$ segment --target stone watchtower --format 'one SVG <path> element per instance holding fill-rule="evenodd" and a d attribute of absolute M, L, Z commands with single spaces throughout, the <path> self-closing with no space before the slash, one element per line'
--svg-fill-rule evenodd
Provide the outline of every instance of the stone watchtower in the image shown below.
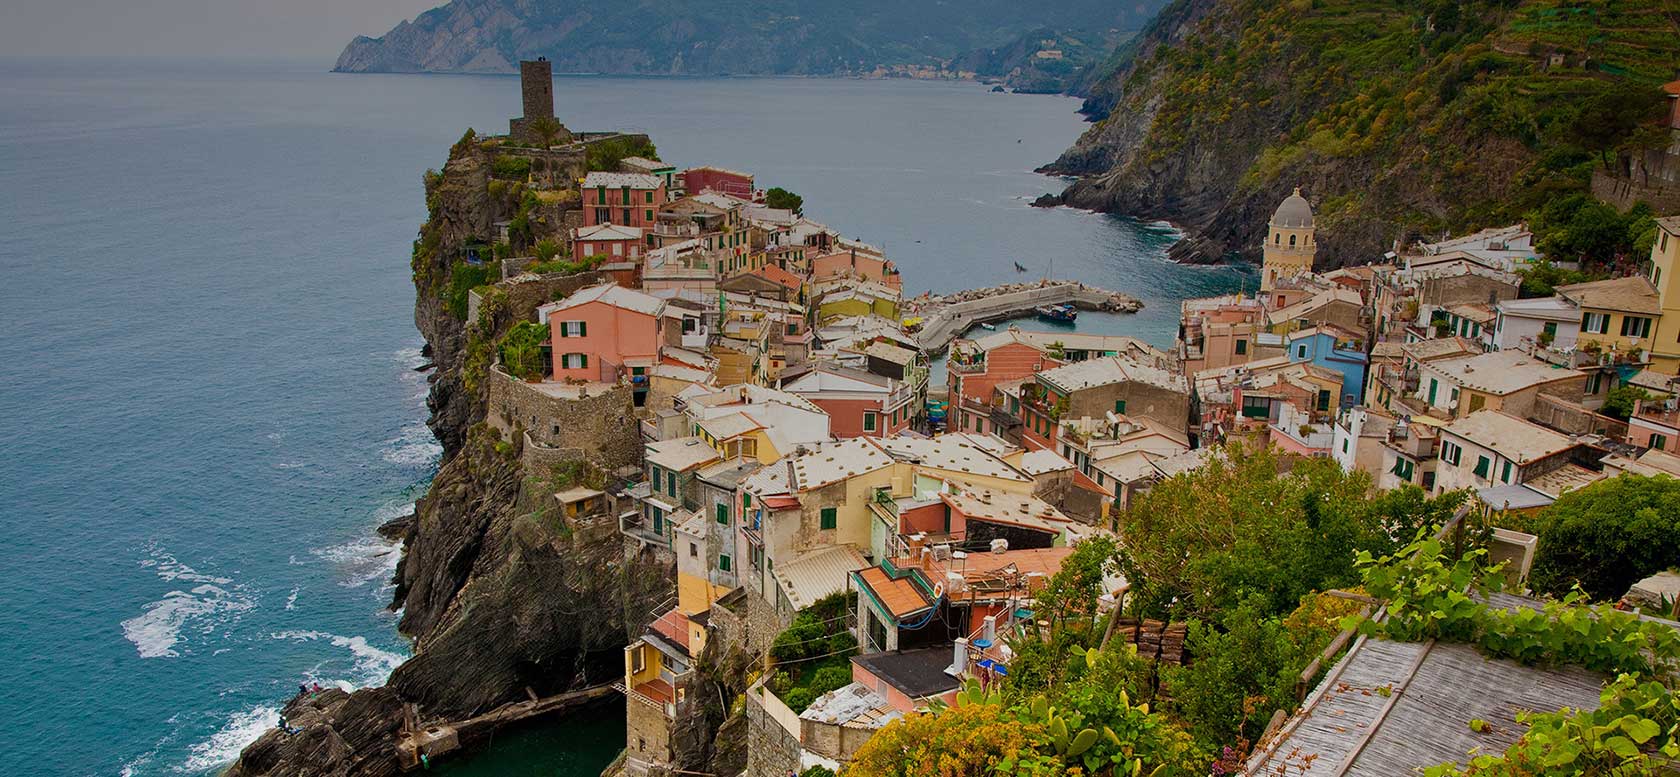
<path fill-rule="evenodd" d="M 541 120 L 540 127 L 555 119 L 553 88 L 552 63 L 542 56 L 533 61 L 520 61 L 520 70 L 523 116 L 510 120 L 510 136 L 525 142 L 539 142 L 545 140 L 544 134 L 533 130 L 532 123 Z M 559 143 L 570 142 L 571 134 L 555 121 L 549 128 L 558 128 L 558 132 L 553 133 L 552 142 Z"/>
<path fill-rule="evenodd" d="M 1270 221 L 1263 248 L 1263 260 L 1260 290 L 1266 292 L 1272 289 L 1277 279 L 1290 277 L 1312 270 L 1316 251 L 1314 215 L 1311 206 L 1297 187 L 1278 207 Z"/>

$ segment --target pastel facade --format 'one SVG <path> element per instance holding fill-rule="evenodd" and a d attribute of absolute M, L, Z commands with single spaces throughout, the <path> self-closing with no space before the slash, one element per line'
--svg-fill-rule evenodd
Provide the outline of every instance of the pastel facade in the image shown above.
<path fill-rule="evenodd" d="M 668 197 L 664 178 L 650 174 L 642 173 L 591 172 L 585 177 L 581 192 L 585 227 L 608 223 L 642 229 L 650 229 L 655 225 L 658 211 L 665 206 Z"/>
<path fill-rule="evenodd" d="M 605 284 L 581 290 L 562 301 L 538 307 L 538 317 L 550 326 L 553 357 L 552 379 L 594 382 L 615 382 L 624 377 L 642 374 L 658 362 L 663 336 L 665 302 L 657 298 L 613 284 Z"/>
<path fill-rule="evenodd" d="M 1658 236 L 1653 246 L 1648 276 L 1659 297 L 1659 318 L 1655 327 L 1650 349 L 1652 367 L 1662 373 L 1669 375 L 1680 374 L 1680 215 L 1658 220 Z M 1675 100 L 1676 115 L 1680 117 L 1680 100 Z"/>

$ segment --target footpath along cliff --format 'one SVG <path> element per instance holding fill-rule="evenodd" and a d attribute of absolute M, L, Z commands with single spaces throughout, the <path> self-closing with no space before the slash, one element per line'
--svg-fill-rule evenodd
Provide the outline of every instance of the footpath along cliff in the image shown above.
<path fill-rule="evenodd" d="M 348 693 L 333 690 L 292 700 L 283 713 L 292 731 L 271 730 L 246 749 L 227 773 L 235 777 L 279 775 L 354 777 L 395 774 L 401 769 L 397 744 L 411 709 L 415 721 L 458 720 L 526 699 L 604 683 L 622 676 L 622 647 L 672 589 L 665 568 L 626 552 L 615 527 L 575 525 L 556 516 L 554 493 L 576 486 L 603 487 L 609 468 L 635 462 L 640 436 L 628 414 L 596 413 L 612 424 L 589 430 L 596 446 L 577 451 L 534 447 L 520 428 L 491 417 L 492 396 L 511 379 L 491 368 L 494 344 L 516 322 L 530 319 L 535 307 L 599 279 L 591 272 L 558 272 L 501 284 L 499 265 L 465 263 L 468 248 L 493 235 L 494 222 L 513 220 L 528 236 L 558 232 L 578 198 L 559 193 L 537 198 L 518 180 L 498 179 L 492 169 L 504 156 L 552 170 L 552 180 L 575 180 L 585 154 L 502 152 L 470 133 L 453 147 L 443 170 L 426 174 L 425 187 L 429 216 L 414 247 L 415 320 L 435 366 L 428 402 L 431 428 L 444 447 L 443 464 L 412 519 L 399 527 L 405 549 L 391 606 L 402 610 L 400 630 L 414 640 L 414 656 L 395 671 L 385 686 Z"/>

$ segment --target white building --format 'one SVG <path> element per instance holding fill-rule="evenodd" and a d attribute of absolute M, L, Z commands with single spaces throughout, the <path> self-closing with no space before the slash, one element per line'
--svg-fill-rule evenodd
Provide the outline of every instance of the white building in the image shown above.
<path fill-rule="evenodd" d="M 1494 307 L 1497 314 L 1491 344 L 1494 350 L 1525 350 L 1542 345 L 1544 335 L 1549 336 L 1549 347 L 1560 350 L 1572 349 L 1579 333 L 1581 314 L 1575 305 L 1559 296 L 1537 299 L 1518 299 L 1501 301 Z"/>

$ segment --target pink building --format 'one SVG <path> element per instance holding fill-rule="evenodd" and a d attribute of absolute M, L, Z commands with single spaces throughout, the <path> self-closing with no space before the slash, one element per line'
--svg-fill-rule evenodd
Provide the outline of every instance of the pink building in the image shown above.
<path fill-rule="evenodd" d="M 682 174 L 684 181 L 685 191 L 691 195 L 698 194 L 709 189 L 715 191 L 750 200 L 754 192 L 754 178 L 751 174 L 717 167 L 703 166 L 689 169 Z"/>
<path fill-rule="evenodd" d="M 643 231 L 639 228 L 607 223 L 578 228 L 572 232 L 571 254 L 575 259 L 599 255 L 607 257 L 607 262 L 639 261 L 643 251 L 642 237 Z"/>
<path fill-rule="evenodd" d="M 909 428 L 914 416 L 915 393 L 903 382 L 856 369 L 820 361 L 811 370 L 783 386 L 783 390 L 803 397 L 824 410 L 830 415 L 831 434 L 840 439 L 859 437 L 890 437 Z"/>
<path fill-rule="evenodd" d="M 641 229 L 652 228 L 656 220 L 656 213 L 667 203 L 668 195 L 664 179 L 658 176 L 642 173 L 591 172 L 585 178 L 581 192 L 585 226 L 613 224 Z"/>
<path fill-rule="evenodd" d="M 663 335 L 662 328 L 665 303 L 658 298 L 613 284 L 604 284 L 581 290 L 563 300 L 538 307 L 538 318 L 550 325 L 554 380 L 574 379 L 595 382 L 616 382 L 622 377 L 643 374 L 658 361 Z"/>

